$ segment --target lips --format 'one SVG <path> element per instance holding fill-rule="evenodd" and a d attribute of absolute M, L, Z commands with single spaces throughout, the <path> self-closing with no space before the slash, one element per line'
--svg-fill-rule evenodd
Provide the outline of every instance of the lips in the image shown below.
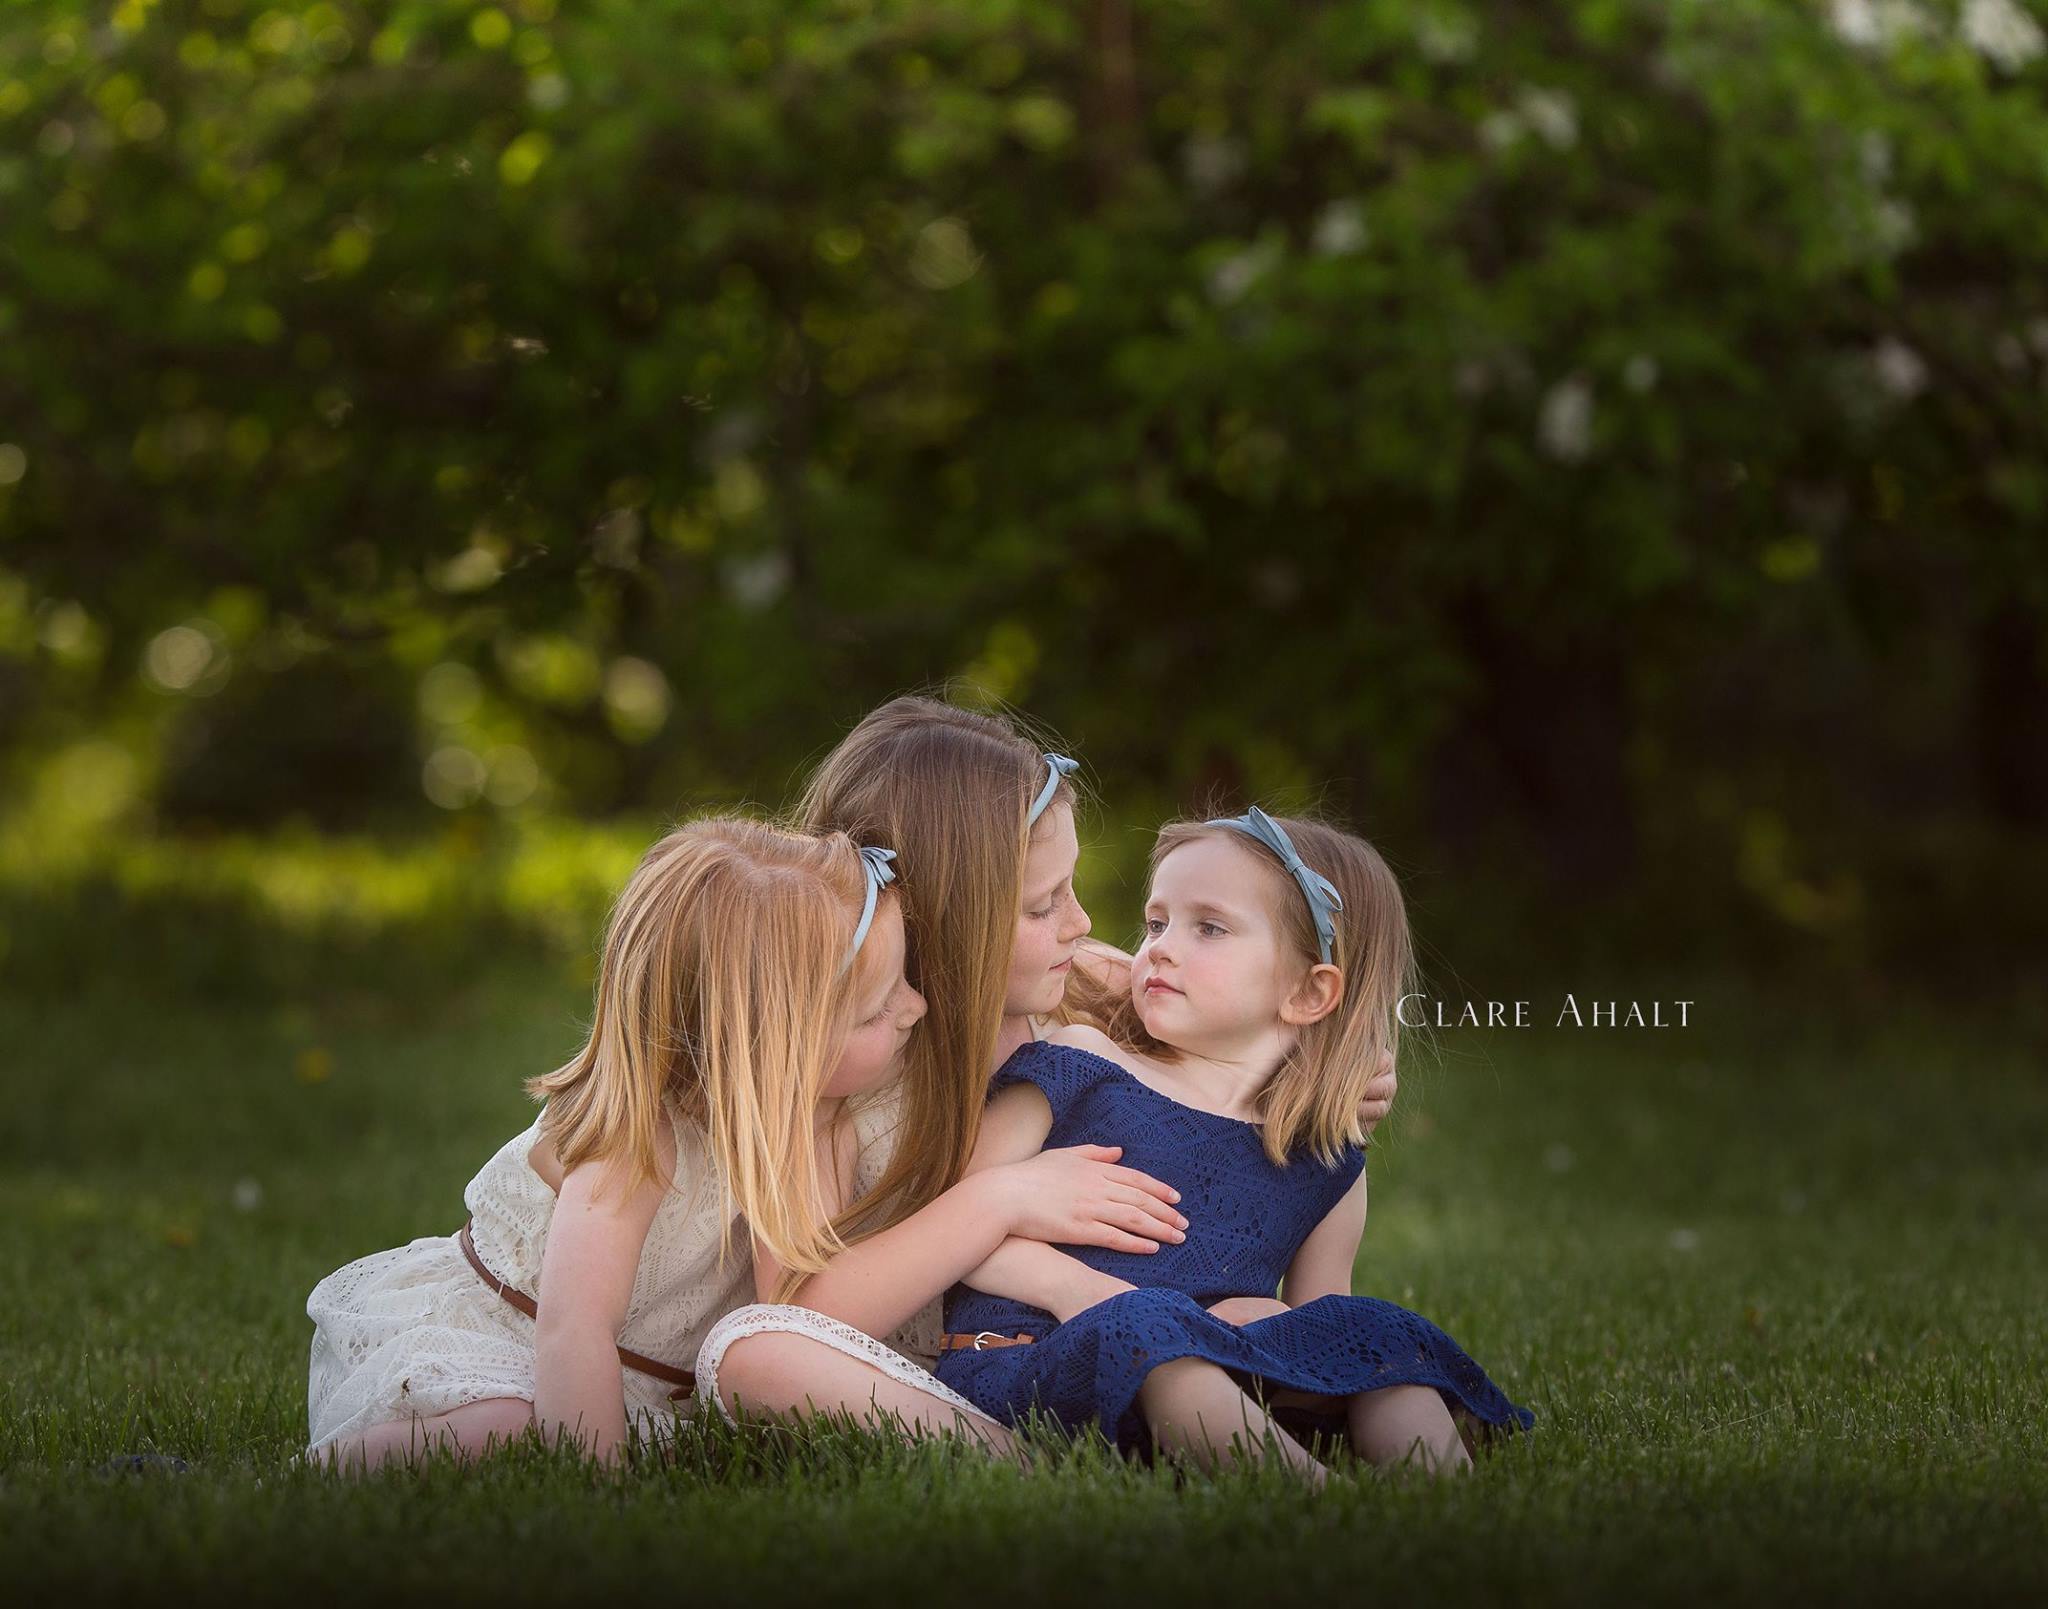
<path fill-rule="evenodd" d="M 1180 994 L 1184 992 L 1156 979 L 1147 981 L 1144 987 L 1144 993 L 1148 996 L 1167 993 Z"/>

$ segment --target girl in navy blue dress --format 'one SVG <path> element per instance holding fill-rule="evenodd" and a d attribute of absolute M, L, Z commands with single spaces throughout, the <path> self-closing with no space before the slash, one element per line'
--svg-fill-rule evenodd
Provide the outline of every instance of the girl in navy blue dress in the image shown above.
<path fill-rule="evenodd" d="M 1072 1429 L 1094 1422 L 1127 1450 L 1153 1444 L 1210 1465 L 1272 1450 L 1319 1482 L 1325 1469 L 1271 1414 L 1293 1408 L 1341 1425 L 1356 1453 L 1377 1466 L 1412 1461 L 1442 1473 L 1470 1465 L 1465 1435 L 1533 1424 L 1447 1334 L 1415 1312 L 1349 1291 L 1366 1212 L 1365 1158 L 1357 1118 L 1361 1090 L 1397 1037 L 1396 1001 L 1409 984 L 1412 951 L 1401 893 L 1384 861 L 1365 841 L 1315 821 L 1275 820 L 1256 808 L 1240 818 L 1169 824 L 1155 843 L 1144 933 L 1125 994 L 1103 1003 L 1100 1028 L 1068 1025 L 1021 1049 L 998 1071 L 970 1171 L 1078 1143 L 1121 1144 L 1125 1163 L 1179 1189 L 1185 1237 L 1143 1253 L 1009 1240 L 949 1294 L 939 1378 L 988 1413 L 1013 1424 L 1035 1410 Z"/>

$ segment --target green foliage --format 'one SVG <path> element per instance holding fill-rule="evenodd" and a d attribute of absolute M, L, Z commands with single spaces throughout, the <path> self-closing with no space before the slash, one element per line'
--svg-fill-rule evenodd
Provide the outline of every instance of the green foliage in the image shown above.
<path fill-rule="evenodd" d="M 1930 880 L 1958 910 L 2007 885 L 1999 836 L 2048 821 L 2048 778 L 1998 718 L 2046 686 L 2047 219 L 2040 31 L 2015 3 L 1788 6 L 1776 0 L 1544 0 L 1526 5 L 841 0 L 443 4 L 125 0 L 111 12 L 45 1 L 0 21 L 0 438 L 0 746 L 25 797 L 54 755 L 112 740 L 133 769 L 112 821 L 280 817 L 372 826 L 419 808 L 594 809 L 785 792 L 794 766 L 869 702 L 956 671 L 1070 729 L 1141 820 L 1202 789 L 1316 789 L 1401 842 L 1487 864 L 1540 855 L 1554 880 L 1737 882 L 1773 922 L 1847 943 Z"/>

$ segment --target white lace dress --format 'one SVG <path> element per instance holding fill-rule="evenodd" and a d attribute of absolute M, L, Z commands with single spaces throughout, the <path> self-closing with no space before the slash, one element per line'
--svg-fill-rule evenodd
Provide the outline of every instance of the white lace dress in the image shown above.
<path fill-rule="evenodd" d="M 744 1336 L 766 1333 L 796 1334 L 817 1340 L 933 1397 L 937 1402 L 975 1420 L 996 1422 L 934 1375 L 942 1326 L 942 1298 L 936 1297 L 889 1337 L 881 1340 L 839 1320 L 800 1306 L 758 1303 L 738 1307 L 718 1320 L 705 1336 L 695 1361 L 699 1402 L 713 1403 L 729 1419 L 730 1411 L 717 1389 L 717 1371 L 727 1349 Z M 855 1178 L 855 1200 L 874 1187 L 891 1159 L 900 1133 L 900 1086 L 892 1085 L 870 1098 L 851 1102 L 858 1145 Z"/>
<path fill-rule="evenodd" d="M 534 1321 L 505 1301 L 465 1259 L 457 1234 L 422 1238 L 354 1261 L 318 1282 L 306 1307 L 316 1327 L 311 1347 L 308 1402 L 311 1452 L 379 1424 L 438 1414 L 485 1398 L 534 1398 Z M 743 1221 L 733 1219 L 730 1256 L 720 1265 L 720 1195 L 701 1129 L 671 1114 L 678 1149 L 674 1181 L 652 1218 L 618 1344 L 645 1357 L 686 1369 L 711 1326 L 753 1292 L 750 1245 Z M 540 1137 L 539 1120 L 500 1149 L 465 1188 L 474 1247 L 486 1266 L 509 1285 L 534 1296 L 556 1196 L 527 1160 Z M 670 1401 L 671 1383 L 621 1364 L 628 1425 L 655 1439 L 673 1435 L 676 1414 L 695 1405 Z"/>

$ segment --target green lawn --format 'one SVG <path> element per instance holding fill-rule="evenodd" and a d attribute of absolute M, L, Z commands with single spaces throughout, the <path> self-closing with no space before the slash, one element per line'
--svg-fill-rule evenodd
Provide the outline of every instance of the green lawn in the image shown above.
<path fill-rule="evenodd" d="M 949 1603 L 1042 1605 L 1082 1591 L 1208 1601 L 1520 1597 L 1543 1602 L 1810 1598 L 1818 1585 L 1894 1602 L 2048 1590 L 2044 1244 L 2048 1244 L 2048 1091 L 2016 1025 L 1873 1009 L 1853 1031 L 1805 1001 L 1778 1009 L 1694 977 L 1692 1030 L 1453 1033 L 1406 1070 L 1402 1108 L 1379 1149 L 1359 1289 L 1411 1303 L 1456 1335 L 1539 1420 L 1536 1432 L 1452 1486 L 1346 1479 L 1313 1500 L 1273 1475 L 1185 1481 L 1083 1449 L 1028 1477 L 944 1448 L 894 1449 L 841 1431 L 789 1448 L 711 1436 L 666 1466 L 609 1476 L 534 1451 L 469 1474 L 444 1466 L 356 1485 L 282 1468 L 305 1432 L 306 1291 L 348 1258 L 459 1224 L 466 1178 L 529 1115 L 518 1082 L 573 1049 L 588 995 L 558 964 L 478 951 L 379 989 L 361 965 L 289 1003 L 150 981 L 148 965 L 79 963 L 71 987 L 0 982 L 0 1056 L 10 1094 L 0 1153 L 0 1542 L 10 1588 L 46 1598 L 205 1590 L 214 1598 L 553 1598 L 582 1589 L 841 1601 L 938 1593 Z M 102 1461 L 141 1448 L 191 1459 L 183 1477 L 107 1477 Z"/>

